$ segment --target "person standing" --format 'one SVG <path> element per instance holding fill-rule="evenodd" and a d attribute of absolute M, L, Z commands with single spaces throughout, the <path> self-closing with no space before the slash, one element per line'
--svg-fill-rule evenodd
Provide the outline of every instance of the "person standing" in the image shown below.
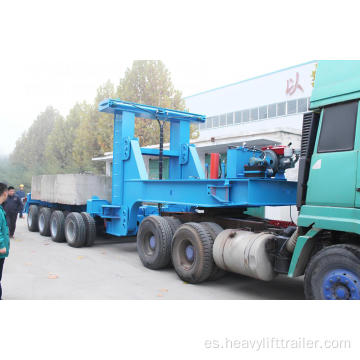
<path fill-rule="evenodd" d="M 6 199 L 8 195 L 8 189 L 6 185 L 0 182 L 0 301 L 2 297 L 2 291 L 1 282 L 4 263 L 5 259 L 9 254 L 10 243 L 9 238 L 9 232 L 6 219 L 6 215 L 2 205 Z"/>
<path fill-rule="evenodd" d="M 24 203 L 26 196 L 26 195 L 24 191 L 24 185 L 22 184 L 19 185 L 19 190 L 16 191 L 15 195 L 17 195 L 20 199 L 22 203 L 22 204 L 24 207 Z M 23 218 L 23 207 L 19 213 L 19 218 Z"/>
<path fill-rule="evenodd" d="M 20 198 L 16 195 L 15 194 L 15 190 L 13 186 L 9 186 L 8 189 L 8 196 L 6 200 L 3 205 L 4 210 L 5 210 L 7 222 L 10 234 L 10 238 L 14 238 L 14 236 L 16 225 L 17 217 L 18 213 L 22 210 L 23 207 Z"/>

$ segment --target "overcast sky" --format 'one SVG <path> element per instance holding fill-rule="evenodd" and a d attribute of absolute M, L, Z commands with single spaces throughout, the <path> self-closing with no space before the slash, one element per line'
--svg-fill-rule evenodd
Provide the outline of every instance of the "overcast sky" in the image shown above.
<path fill-rule="evenodd" d="M 350 36 L 358 34 L 356 1 L 343 1 L 340 9 L 337 2 L 327 1 L 325 9 L 321 0 L 316 4 L 310 1 L 250 1 L 169 1 L 75 1 L 31 1 L 8 2 L 0 6 L 0 121 L 1 127 L 0 154 L 10 153 L 14 148 L 16 140 L 31 124 L 38 114 L 50 104 L 66 116 L 70 108 L 79 100 L 93 101 L 97 87 L 109 79 L 116 84 L 134 59 L 161 59 L 171 72 L 174 84 L 185 96 L 311 60 L 325 58 L 358 58 L 358 41 Z"/>

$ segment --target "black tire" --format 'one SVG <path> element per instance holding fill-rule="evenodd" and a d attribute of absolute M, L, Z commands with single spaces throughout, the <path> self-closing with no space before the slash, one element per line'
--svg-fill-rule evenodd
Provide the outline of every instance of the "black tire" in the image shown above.
<path fill-rule="evenodd" d="M 40 235 L 45 236 L 50 236 L 50 223 L 51 213 L 51 209 L 46 207 L 42 207 L 40 210 L 38 218 L 38 226 Z"/>
<path fill-rule="evenodd" d="M 215 265 L 213 260 L 212 251 L 212 238 L 207 228 L 201 224 L 190 222 L 180 226 L 173 237 L 172 246 L 172 261 L 176 272 L 181 279 L 186 282 L 196 284 L 207 280 L 211 274 Z"/>
<path fill-rule="evenodd" d="M 55 242 L 61 243 L 66 241 L 65 236 L 65 229 L 64 231 L 65 225 L 65 217 L 63 212 L 59 210 L 55 210 L 51 215 L 50 220 L 50 233 L 51 239 Z"/>
<path fill-rule="evenodd" d="M 81 215 L 83 219 L 85 224 L 86 234 L 86 238 L 85 245 L 90 247 L 91 246 L 94 244 L 96 237 L 96 224 L 94 219 L 90 214 L 85 212 L 81 212 Z"/>
<path fill-rule="evenodd" d="M 86 241 L 86 229 L 84 220 L 80 213 L 72 212 L 65 218 L 65 237 L 68 244 L 70 246 L 78 248 L 84 246 Z"/>
<path fill-rule="evenodd" d="M 221 226 L 215 223 L 211 222 L 201 222 L 200 224 L 206 227 L 208 230 L 210 234 L 212 239 L 211 252 L 212 254 L 212 250 L 214 242 L 216 238 L 219 234 L 221 232 L 224 230 Z M 220 268 L 214 263 L 214 265 L 213 270 L 208 279 L 208 280 L 213 281 L 217 280 L 223 277 L 226 273 L 226 271 Z"/>
<path fill-rule="evenodd" d="M 152 269 L 159 269 L 169 266 L 171 259 L 171 250 L 172 230 L 167 220 L 159 216 L 147 216 L 141 223 L 138 230 L 137 239 L 137 249 L 140 259 L 145 267 Z"/>
<path fill-rule="evenodd" d="M 311 259 L 305 271 L 304 284 L 304 290 L 306 299 L 315 300 L 339 299 L 338 291 L 340 287 L 341 299 L 348 299 L 352 298 L 359 299 L 360 296 L 354 297 L 354 291 L 359 295 L 360 293 L 360 247 L 352 245 L 342 244 L 327 247 L 315 254 Z"/>
<path fill-rule="evenodd" d="M 174 235 L 176 231 L 182 224 L 182 223 L 178 218 L 170 216 L 164 216 L 163 218 L 167 221 L 170 227 L 172 232 L 172 236 Z"/>
<path fill-rule="evenodd" d="M 36 232 L 39 230 L 38 227 L 38 219 L 39 209 L 37 205 L 30 205 L 27 218 L 27 222 L 28 230 L 32 232 Z"/>

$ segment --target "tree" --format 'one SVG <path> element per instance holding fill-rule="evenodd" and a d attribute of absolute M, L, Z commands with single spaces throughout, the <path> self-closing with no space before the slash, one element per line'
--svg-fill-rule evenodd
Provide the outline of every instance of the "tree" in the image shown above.
<path fill-rule="evenodd" d="M 79 125 L 75 133 L 75 136 L 72 155 L 75 163 L 80 171 L 87 171 L 104 172 L 104 164 L 100 162 L 95 162 L 91 160 L 93 157 L 101 155 L 105 152 L 112 150 L 113 130 L 113 120 L 106 114 L 100 113 L 98 110 L 98 104 L 106 98 L 111 98 L 115 96 L 114 85 L 109 81 L 108 81 L 97 89 L 97 94 L 92 105 L 86 103 L 82 103 L 80 111 L 77 115 L 79 119 Z"/>
<path fill-rule="evenodd" d="M 0 156 L 0 182 L 17 187 L 21 184 L 25 184 L 25 191 L 30 191 L 31 176 L 27 170 L 21 165 L 15 165 L 10 162 L 8 156 Z"/>
<path fill-rule="evenodd" d="M 93 163 L 91 159 L 100 152 L 100 148 L 98 145 L 96 137 L 94 134 L 97 125 L 96 122 L 96 118 L 94 106 L 85 102 L 83 102 L 80 107 L 77 115 L 79 121 L 79 125 L 76 130 L 75 135 L 72 154 L 73 159 L 76 166 L 80 172 L 90 172 L 95 169 L 93 169 Z"/>
<path fill-rule="evenodd" d="M 93 157 L 101 155 L 105 152 L 112 151 L 113 141 L 113 119 L 107 114 L 98 112 L 98 104 L 106 98 L 113 98 L 118 97 L 124 100 L 180 110 L 185 110 L 185 104 L 180 91 L 176 90 L 172 83 L 170 73 L 161 61 L 149 60 L 136 60 L 127 70 L 116 91 L 113 83 L 108 81 L 98 88 L 94 102 L 90 104 L 85 102 L 75 104 L 65 119 L 54 108 L 50 107 L 40 114 L 30 127 L 18 140 L 11 156 L 11 171 L 18 171 L 21 178 L 30 183 L 32 175 L 49 173 L 90 172 L 104 172 L 104 163 L 91 161 Z M 141 145 L 157 144 L 159 140 L 159 127 L 156 121 L 136 119 L 135 128 L 135 134 L 139 137 Z M 169 140 L 169 123 L 165 125 L 165 142 Z"/>
<path fill-rule="evenodd" d="M 124 78 L 121 80 L 117 90 L 117 96 L 122 100 L 179 110 L 185 110 L 185 104 L 180 91 L 174 89 L 169 72 L 161 60 L 137 60 L 133 62 L 132 67 L 126 70 Z M 139 139 L 141 145 L 144 146 L 159 143 L 159 127 L 156 121 L 140 119 L 136 119 L 135 126 L 135 134 Z M 169 142 L 169 123 L 166 123 L 164 134 L 164 141 Z"/>
<path fill-rule="evenodd" d="M 45 150 L 48 138 L 57 122 L 63 119 L 59 112 L 49 105 L 45 111 L 40 114 L 30 127 L 17 142 L 14 150 L 11 156 L 11 160 L 15 165 L 19 165 L 35 174 L 46 173 L 47 167 L 45 152 Z"/>
<path fill-rule="evenodd" d="M 102 153 L 112 151 L 113 145 L 113 119 L 109 118 L 108 114 L 104 113 L 101 113 L 97 111 L 98 106 L 101 101 L 107 98 L 112 98 L 116 97 L 114 85 L 109 80 L 97 89 L 97 94 L 95 98 L 94 104 L 97 112 L 98 120 L 98 124 L 96 134 L 97 141 L 102 152 Z"/>
<path fill-rule="evenodd" d="M 85 104 L 76 103 L 65 120 L 61 118 L 57 119 L 53 130 L 48 138 L 45 151 L 46 155 L 47 168 L 50 173 L 61 173 L 78 172 L 78 168 L 73 158 L 73 150 L 76 137 L 76 133 L 79 126 Z"/>

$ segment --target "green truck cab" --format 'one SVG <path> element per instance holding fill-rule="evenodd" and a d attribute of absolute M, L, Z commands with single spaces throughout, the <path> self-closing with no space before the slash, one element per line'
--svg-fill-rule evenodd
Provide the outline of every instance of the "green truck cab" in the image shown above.
<path fill-rule="evenodd" d="M 312 112 L 304 115 L 302 141 L 299 168 L 297 203 L 299 213 L 298 228 L 292 239 L 293 253 L 288 274 L 291 278 L 305 274 L 305 294 L 307 299 L 360 299 L 360 168 L 359 164 L 360 138 L 360 61 L 319 61 L 310 106 Z"/>

